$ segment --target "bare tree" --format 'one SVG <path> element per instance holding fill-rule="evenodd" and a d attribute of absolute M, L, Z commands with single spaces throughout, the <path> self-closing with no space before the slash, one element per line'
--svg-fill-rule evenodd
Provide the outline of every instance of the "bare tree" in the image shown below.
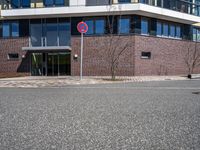
<path fill-rule="evenodd" d="M 188 70 L 188 74 L 190 77 L 191 79 L 191 74 L 193 74 L 194 69 L 199 66 L 200 66 L 200 50 L 197 44 L 197 42 L 195 42 L 195 46 L 193 47 L 191 46 L 188 48 L 184 58 L 185 63 L 187 66 Z"/>
<path fill-rule="evenodd" d="M 120 58 L 122 55 L 126 55 L 127 50 L 133 45 L 133 41 L 131 41 L 127 35 L 126 39 L 123 35 L 122 37 L 119 32 L 114 32 L 114 25 L 117 23 L 116 20 L 121 18 L 121 13 L 115 13 L 117 8 L 112 6 L 109 6 L 109 14 L 107 17 L 107 36 L 106 38 L 102 38 L 101 45 L 105 52 L 103 55 L 107 57 L 105 59 L 108 64 L 109 64 L 110 70 L 111 79 L 114 80 L 116 79 L 116 75 L 120 62 Z M 121 9 L 119 8 L 118 8 L 119 10 Z"/>

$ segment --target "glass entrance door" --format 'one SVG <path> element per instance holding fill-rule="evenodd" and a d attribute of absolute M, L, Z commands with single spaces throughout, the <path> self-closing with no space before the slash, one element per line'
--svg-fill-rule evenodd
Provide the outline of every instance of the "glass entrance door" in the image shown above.
<path fill-rule="evenodd" d="M 56 53 L 48 53 L 47 56 L 47 62 L 48 60 L 47 65 L 47 75 L 50 76 L 57 76 L 59 71 L 58 68 L 58 54 Z"/>
<path fill-rule="evenodd" d="M 42 62 L 42 57 L 43 59 L 42 54 L 43 53 L 32 53 L 31 58 L 31 75 L 36 76 L 42 76 L 42 72 L 43 74 L 42 69 L 42 65 L 43 67 Z"/>
<path fill-rule="evenodd" d="M 32 53 L 31 56 L 31 75 L 36 76 L 49 76 L 70 75 L 71 73 L 71 57 L 70 53 L 65 52 L 61 52 L 59 53 Z"/>

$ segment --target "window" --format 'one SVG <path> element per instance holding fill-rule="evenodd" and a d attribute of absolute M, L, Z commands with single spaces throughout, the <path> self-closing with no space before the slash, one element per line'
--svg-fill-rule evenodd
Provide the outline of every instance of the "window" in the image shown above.
<path fill-rule="evenodd" d="M 132 1 L 130 0 L 118 0 L 118 3 L 130 3 Z"/>
<path fill-rule="evenodd" d="M 4 38 L 13 37 L 19 37 L 19 23 L 17 22 L 10 21 L 8 22 L 3 22 L 3 36 Z"/>
<path fill-rule="evenodd" d="M 141 33 L 143 34 L 147 34 L 145 35 L 149 34 L 148 20 L 143 18 L 141 22 Z"/>
<path fill-rule="evenodd" d="M 88 20 L 84 22 L 88 25 L 88 30 L 86 34 L 90 34 L 88 35 L 93 34 L 94 34 L 94 21 L 92 20 Z"/>
<path fill-rule="evenodd" d="M 18 60 L 19 58 L 19 54 L 17 53 L 9 53 L 8 56 L 8 60 Z"/>
<path fill-rule="evenodd" d="M 30 0 L 22 0 L 21 2 L 21 6 L 24 8 L 29 8 L 30 6 Z"/>
<path fill-rule="evenodd" d="M 35 47 L 39 47 L 44 46 L 44 47 L 49 46 L 69 46 L 70 44 L 71 33 L 71 29 L 69 21 L 69 18 L 50 18 L 46 19 L 34 19 L 30 21 L 30 32 L 31 46 Z"/>
<path fill-rule="evenodd" d="M 11 0 L 11 7 L 14 8 L 19 8 L 20 6 L 20 0 Z"/>
<path fill-rule="evenodd" d="M 8 23 L 3 23 L 3 37 L 9 37 L 10 35 L 10 24 Z"/>
<path fill-rule="evenodd" d="M 11 0 L 11 7 L 14 8 L 21 8 L 19 7 L 25 8 L 29 8 L 30 6 L 30 0 Z"/>
<path fill-rule="evenodd" d="M 44 5 L 47 6 L 64 6 L 65 4 L 65 0 L 44 0 Z"/>
<path fill-rule="evenodd" d="M 200 42 L 200 29 L 197 29 L 197 41 Z"/>
<path fill-rule="evenodd" d="M 12 24 L 11 22 L 12 31 L 11 32 L 11 36 L 14 37 L 19 37 L 19 24 L 17 22 L 13 22 Z"/>
<path fill-rule="evenodd" d="M 59 46 L 66 46 L 70 45 L 70 34 L 71 36 L 70 29 L 70 23 L 66 22 L 61 22 L 63 23 L 59 23 L 59 28 L 58 26 L 59 34 Z"/>
<path fill-rule="evenodd" d="M 97 34 L 104 34 L 105 32 L 105 19 L 103 18 L 98 18 L 96 19 L 93 18 L 89 19 L 85 21 L 88 26 L 88 30 L 86 34 L 88 35 Z"/>
<path fill-rule="evenodd" d="M 64 4 L 64 0 L 55 0 L 55 5 L 59 6 L 63 6 Z"/>
<path fill-rule="evenodd" d="M 128 18 L 120 18 L 118 21 L 118 33 L 121 34 L 128 34 L 130 31 L 130 19 Z"/>
<path fill-rule="evenodd" d="M 175 37 L 175 25 L 170 25 L 170 35 L 169 33 L 170 37 Z"/>
<path fill-rule="evenodd" d="M 162 35 L 162 23 L 161 22 L 157 22 L 157 34 L 155 35 L 160 36 Z"/>
<path fill-rule="evenodd" d="M 181 28 L 178 24 L 176 27 L 176 38 L 181 38 Z"/>
<path fill-rule="evenodd" d="M 163 25 L 163 36 L 169 36 L 169 30 L 168 25 L 169 24 L 165 23 Z"/>
<path fill-rule="evenodd" d="M 141 52 L 141 58 L 144 59 L 150 59 L 151 57 L 151 52 Z"/>
<path fill-rule="evenodd" d="M 31 46 L 42 46 L 42 26 L 41 21 L 40 19 L 36 20 L 38 19 L 34 20 L 31 20 L 30 25 L 30 34 L 31 42 Z"/>
<path fill-rule="evenodd" d="M 86 6 L 92 6 L 105 5 L 109 5 L 111 1 L 112 0 L 86 0 Z"/>
<path fill-rule="evenodd" d="M 148 4 L 148 0 L 140 0 L 140 3 Z"/>
<path fill-rule="evenodd" d="M 104 34 L 105 32 L 105 20 L 103 19 L 99 19 L 95 21 L 95 33 L 98 34 Z"/>
<path fill-rule="evenodd" d="M 58 31 L 57 27 L 57 23 L 47 23 L 46 26 L 46 42 L 47 46 L 57 46 L 58 44 L 57 38 L 58 36 L 58 32 L 56 31 Z"/>
<path fill-rule="evenodd" d="M 44 5 L 47 6 L 53 6 L 54 2 L 54 0 L 44 0 Z"/>

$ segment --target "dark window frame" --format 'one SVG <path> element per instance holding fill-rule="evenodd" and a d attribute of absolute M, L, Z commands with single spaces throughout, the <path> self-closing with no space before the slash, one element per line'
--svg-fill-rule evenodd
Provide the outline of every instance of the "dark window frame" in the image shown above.
<path fill-rule="evenodd" d="M 8 53 L 7 56 L 7 60 L 12 61 L 17 61 L 21 58 L 19 58 L 19 53 Z"/>
<path fill-rule="evenodd" d="M 152 55 L 151 52 L 147 51 L 149 52 L 145 51 L 142 51 L 141 54 L 141 59 L 151 59 Z"/>

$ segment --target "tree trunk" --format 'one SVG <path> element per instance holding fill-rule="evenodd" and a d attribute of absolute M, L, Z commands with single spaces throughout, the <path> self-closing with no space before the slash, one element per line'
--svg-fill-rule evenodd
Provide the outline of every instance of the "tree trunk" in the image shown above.
<path fill-rule="evenodd" d="M 114 64 L 112 64 L 111 67 L 111 79 L 114 80 L 116 79 L 115 70 Z"/>

